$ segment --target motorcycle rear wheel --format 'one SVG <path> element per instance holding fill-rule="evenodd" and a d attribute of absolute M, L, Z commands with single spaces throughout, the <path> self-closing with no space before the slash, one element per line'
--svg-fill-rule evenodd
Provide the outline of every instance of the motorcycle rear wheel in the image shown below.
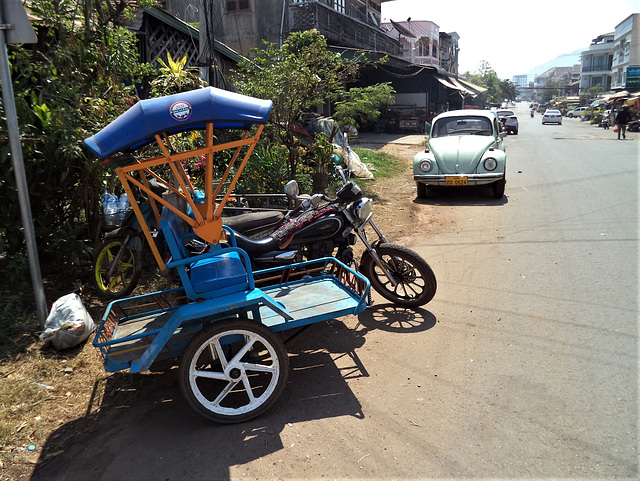
<path fill-rule="evenodd" d="M 436 277 L 428 263 L 417 253 L 403 246 L 387 243 L 377 245 L 376 251 L 398 284 L 394 287 L 370 254 L 365 253 L 361 262 L 360 272 L 368 278 L 373 288 L 386 299 L 397 305 L 408 307 L 416 307 L 428 303 L 435 295 L 437 288 Z"/>
<path fill-rule="evenodd" d="M 125 297 L 133 292 L 139 281 L 142 271 L 142 261 L 140 252 L 126 247 L 124 249 L 118 263 L 115 267 L 111 276 L 108 273 L 120 250 L 122 245 L 123 239 L 110 239 L 102 244 L 96 256 L 94 264 L 94 282 L 100 295 L 107 299 L 119 299 Z"/>

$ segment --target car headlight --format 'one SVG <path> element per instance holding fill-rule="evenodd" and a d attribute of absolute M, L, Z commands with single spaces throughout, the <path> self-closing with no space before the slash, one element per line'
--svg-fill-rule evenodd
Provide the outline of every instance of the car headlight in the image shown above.
<path fill-rule="evenodd" d="M 358 218 L 363 221 L 367 219 L 371 215 L 372 211 L 372 203 L 371 199 L 367 198 L 363 198 L 356 207 L 355 212 Z"/>
<path fill-rule="evenodd" d="M 490 157 L 486 159 L 485 159 L 483 164 L 485 169 L 488 171 L 492 171 L 496 169 L 498 164 L 497 160 L 494 158 Z"/>
<path fill-rule="evenodd" d="M 423 172 L 430 172 L 433 168 L 433 162 L 429 159 L 425 159 L 420 162 L 419 167 Z"/>
<path fill-rule="evenodd" d="M 429 172 L 433 170 L 435 161 L 425 152 L 420 152 L 414 156 L 414 166 L 417 165 L 419 169 L 423 172 Z"/>

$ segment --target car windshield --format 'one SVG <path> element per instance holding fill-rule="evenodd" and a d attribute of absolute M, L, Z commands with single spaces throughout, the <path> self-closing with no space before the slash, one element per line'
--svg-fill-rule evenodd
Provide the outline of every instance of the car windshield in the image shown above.
<path fill-rule="evenodd" d="M 432 130 L 432 137 L 440 137 L 456 135 L 484 135 L 488 136 L 492 135 L 492 129 L 490 119 L 482 117 L 461 116 L 457 117 L 449 117 L 440 119 L 436 121 Z"/>
<path fill-rule="evenodd" d="M 514 114 L 514 112 L 509 110 L 502 110 L 497 112 L 500 117 L 509 116 L 513 116 Z"/>
<path fill-rule="evenodd" d="M 560 111 L 556 110 L 548 110 L 546 113 L 546 115 L 560 115 Z"/>

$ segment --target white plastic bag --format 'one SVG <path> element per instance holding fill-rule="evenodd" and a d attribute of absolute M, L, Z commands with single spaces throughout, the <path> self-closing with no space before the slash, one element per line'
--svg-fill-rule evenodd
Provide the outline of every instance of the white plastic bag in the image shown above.
<path fill-rule="evenodd" d="M 357 153 L 352 150 L 348 155 L 345 151 L 340 147 L 334 144 L 334 150 L 333 152 L 343 157 L 345 166 L 348 162 L 349 169 L 356 177 L 369 180 L 374 179 L 374 175 L 360 159 Z"/>
<path fill-rule="evenodd" d="M 95 324 L 92 318 L 83 305 L 80 298 L 77 294 L 73 293 L 64 296 L 55 301 L 53 305 L 50 313 L 45 322 L 45 328 L 40 337 L 41 342 L 51 342 L 56 351 L 76 346 L 86 339 L 95 329 Z"/>

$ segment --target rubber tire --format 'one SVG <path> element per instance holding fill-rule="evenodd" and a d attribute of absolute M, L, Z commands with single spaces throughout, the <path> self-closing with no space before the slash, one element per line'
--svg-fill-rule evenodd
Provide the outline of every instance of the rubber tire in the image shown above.
<path fill-rule="evenodd" d="M 189 405 L 202 416 L 210 420 L 227 424 L 247 421 L 260 415 L 273 405 L 285 388 L 290 369 L 288 356 L 282 340 L 272 331 L 261 324 L 244 319 L 234 319 L 215 322 L 192 339 L 185 350 L 179 366 L 179 382 L 181 390 Z M 263 347 L 261 353 L 266 348 L 272 362 L 269 366 L 273 371 L 269 379 L 262 384 L 268 385 L 257 397 L 256 405 L 247 410 L 253 402 L 247 396 L 244 384 L 253 381 L 252 392 L 256 390 L 255 381 L 262 381 L 262 377 L 269 377 L 266 369 L 261 372 L 253 370 L 254 375 L 249 378 L 245 370 L 250 365 L 254 366 L 259 363 L 255 360 L 239 360 L 235 388 L 223 396 L 221 402 L 238 400 L 239 396 L 249 402 L 235 406 L 208 406 L 204 404 L 213 400 L 226 388 L 233 388 L 231 375 L 234 370 L 232 365 L 226 374 L 218 362 L 212 370 L 209 361 L 209 372 L 218 372 L 218 382 L 212 378 L 198 384 L 197 379 L 208 379 L 202 376 L 194 377 L 197 361 L 205 362 L 202 356 L 212 359 L 208 347 L 225 335 L 242 336 L 242 341 L 236 341 L 244 344 L 248 337 L 261 343 Z M 237 347 L 235 342 L 222 348 L 218 342 L 217 354 L 223 354 L 229 360 L 227 349 Z M 214 392 L 202 393 L 205 387 L 211 387 Z M 232 351 L 231 360 L 240 349 Z"/>
<path fill-rule="evenodd" d="M 492 187 L 493 197 L 497 199 L 501 199 L 504 195 L 506 183 L 506 179 L 504 178 L 502 179 L 497 181 L 492 184 Z"/>
<path fill-rule="evenodd" d="M 417 198 L 419 199 L 423 199 L 427 197 L 428 188 L 426 184 L 418 182 L 417 184 L 416 182 L 417 190 Z"/>
<path fill-rule="evenodd" d="M 109 267 L 109 262 L 116 257 L 124 238 L 114 238 L 106 241 L 101 245 L 94 260 L 93 277 L 94 284 L 99 294 L 106 299 L 119 299 L 127 296 L 132 293 L 139 281 L 142 271 L 142 263 L 141 252 L 127 248 L 120 260 L 120 265 L 117 271 L 117 275 L 112 279 L 106 279 L 102 273 L 106 273 Z M 114 284 L 119 277 L 125 279 L 121 284 Z"/>
<path fill-rule="evenodd" d="M 404 273 L 405 276 L 414 274 L 417 269 L 420 278 L 424 280 L 421 293 L 416 297 L 401 296 L 394 293 L 393 288 L 387 289 L 384 285 L 390 285 L 390 281 L 382 273 L 371 255 L 366 251 L 361 260 L 360 272 L 370 281 L 372 287 L 383 297 L 397 305 L 405 307 L 416 307 L 426 304 L 432 300 L 435 295 L 437 288 L 437 283 L 435 275 L 427 262 L 417 253 L 403 246 L 387 243 L 377 245 L 376 250 L 379 256 L 389 264 L 390 257 L 401 258 L 405 264 L 406 262 L 414 268 L 409 271 Z M 401 283 L 395 290 L 397 291 L 405 283 Z M 380 271 L 380 276 L 376 273 Z"/>

